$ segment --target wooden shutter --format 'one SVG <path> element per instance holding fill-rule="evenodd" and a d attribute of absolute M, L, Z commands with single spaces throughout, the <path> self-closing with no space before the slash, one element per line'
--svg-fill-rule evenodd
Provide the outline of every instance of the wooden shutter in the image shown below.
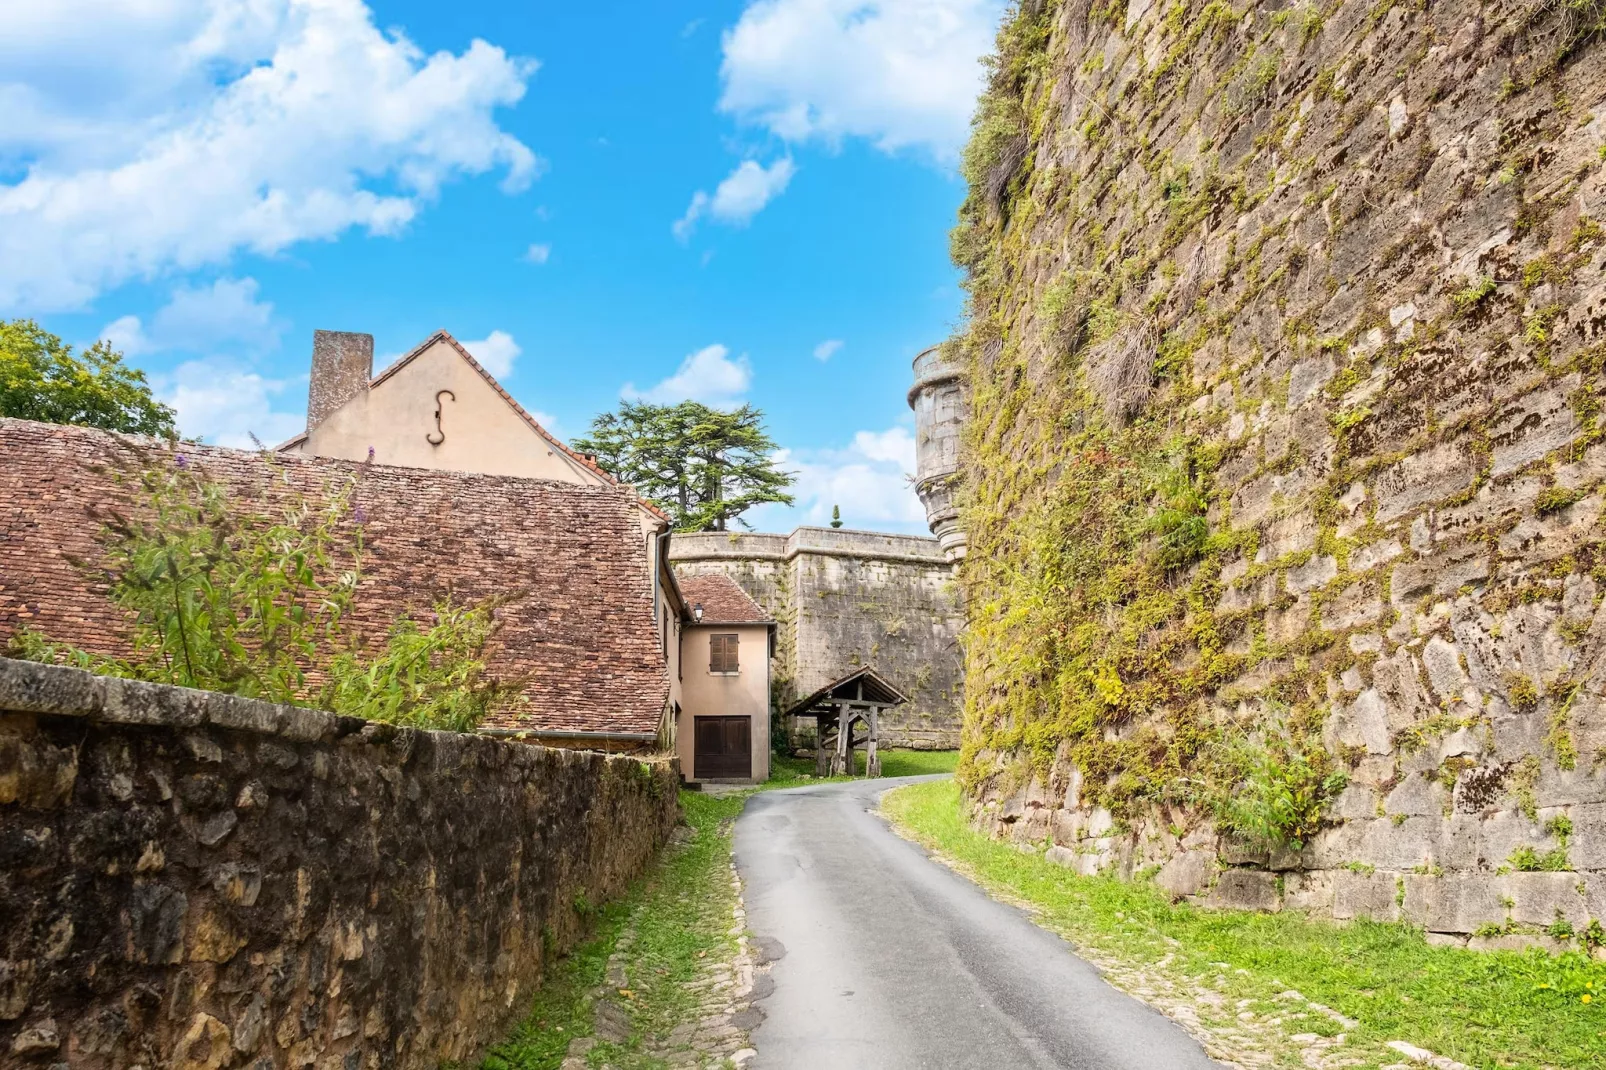
<path fill-rule="evenodd" d="M 738 641 L 740 637 L 736 634 L 712 634 L 710 638 L 710 671 L 716 673 L 739 672 Z"/>

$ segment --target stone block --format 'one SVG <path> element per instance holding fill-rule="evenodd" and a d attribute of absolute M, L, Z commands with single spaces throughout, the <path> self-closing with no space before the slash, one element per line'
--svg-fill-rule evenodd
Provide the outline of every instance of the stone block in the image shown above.
<path fill-rule="evenodd" d="M 210 693 L 182 688 L 107 677 L 103 679 L 104 702 L 98 714 L 99 719 L 114 723 L 183 728 L 197 727 L 206 721 L 206 706 L 214 696 Z"/>
<path fill-rule="evenodd" d="M 1277 875 L 1266 871 L 1247 869 L 1227 869 L 1220 874 L 1215 885 L 1203 901 L 1206 906 L 1267 912 L 1279 912 L 1282 906 Z"/>
<path fill-rule="evenodd" d="M 1488 579 L 1491 569 L 1488 546 L 1479 542 L 1471 542 L 1445 548 L 1433 556 L 1399 564 L 1394 569 L 1391 578 L 1391 600 L 1396 607 L 1406 607 L 1429 595 L 1453 595 L 1463 587 L 1478 584 Z"/>
<path fill-rule="evenodd" d="M 1391 754 L 1393 750 L 1388 721 L 1388 711 L 1381 695 L 1376 689 L 1366 689 L 1350 705 L 1333 710 L 1324 727 L 1324 740 L 1331 751 L 1341 746 L 1362 746 L 1369 754 L 1382 755 Z"/>
<path fill-rule="evenodd" d="M 1316 395 L 1335 373 L 1335 364 L 1331 354 L 1325 353 L 1297 362 L 1290 373 L 1287 408 L 1292 411 Z"/>
<path fill-rule="evenodd" d="M 1466 945 L 1469 950 L 1480 951 L 1506 951 L 1523 952 L 1536 948 L 1553 955 L 1563 953 L 1572 948 L 1569 943 L 1543 935 L 1514 933 L 1489 936 L 1471 936 Z"/>
<path fill-rule="evenodd" d="M 1077 852 L 1066 847 L 1056 845 L 1048 848 L 1044 854 L 1044 858 L 1051 863 L 1067 868 L 1076 869 L 1079 857 Z"/>
<path fill-rule="evenodd" d="M 1339 870 L 1333 873 L 1333 916 L 1341 920 L 1365 918 L 1381 921 L 1397 921 L 1400 915 L 1399 892 L 1396 875 L 1388 872 L 1358 873 L 1347 870 Z"/>
<path fill-rule="evenodd" d="M 1208 885 L 1217 868 L 1215 851 L 1188 851 L 1173 856 L 1167 860 L 1155 876 L 1155 884 L 1176 898 L 1195 895 Z"/>
<path fill-rule="evenodd" d="M 1421 774 L 1412 774 L 1405 777 L 1385 799 L 1385 810 L 1389 815 L 1402 814 L 1410 816 L 1423 816 L 1442 817 L 1451 802 L 1450 795 L 1443 786 L 1430 776 Z"/>
<path fill-rule="evenodd" d="M 1334 875 L 1332 871 L 1317 870 L 1288 873 L 1285 878 L 1283 904 L 1286 909 L 1306 911 L 1321 914 L 1331 914 L 1334 900 Z"/>
<path fill-rule="evenodd" d="M 1336 558 L 1324 555 L 1315 555 L 1302 564 L 1288 569 L 1285 576 L 1285 586 L 1290 593 L 1299 594 L 1319 588 L 1335 579 L 1338 574 L 1338 567 Z"/>
<path fill-rule="evenodd" d="M 1492 869 L 1505 865 L 1513 853 L 1523 846 L 1540 846 L 1547 838 L 1540 823 L 1513 809 L 1497 811 L 1482 818 L 1479 830 L 1479 856 L 1485 867 Z"/>
<path fill-rule="evenodd" d="M 1392 817 L 1375 819 L 1365 824 L 1356 860 L 1389 870 L 1408 871 L 1417 866 L 1433 864 L 1439 856 L 1444 828 L 1443 818 L 1436 815 L 1431 817 L 1413 816 L 1397 823 Z"/>
<path fill-rule="evenodd" d="M 1278 560 L 1286 555 L 1310 550 L 1315 547 L 1319 528 L 1311 515 L 1302 513 L 1288 516 L 1268 523 L 1263 530 L 1260 546 L 1254 558 L 1255 563 L 1262 564 Z"/>
<path fill-rule="evenodd" d="M 1232 497 L 1232 523 L 1234 528 L 1241 529 L 1259 526 L 1278 506 L 1299 500 L 1310 487 L 1311 480 L 1308 474 L 1297 470 L 1291 473 L 1269 473 L 1243 485 Z"/>
<path fill-rule="evenodd" d="M 1477 473 L 1475 461 L 1464 445 L 1458 442 L 1440 444 L 1405 459 L 1380 473 L 1370 489 L 1377 503 L 1373 519 L 1380 524 L 1386 524 L 1421 507 L 1463 492 L 1472 485 Z"/>
<path fill-rule="evenodd" d="M 1508 400 L 1495 415 L 1490 428 L 1492 451 L 1490 475 L 1497 478 L 1572 442 L 1582 431 L 1568 399 L 1582 379 L 1574 373 L 1522 396 Z"/>
<path fill-rule="evenodd" d="M 1580 870 L 1606 870 L 1606 803 L 1593 803 L 1570 807 L 1569 815 L 1574 827 L 1569 848 L 1569 857 L 1574 867 Z"/>
<path fill-rule="evenodd" d="M 101 706 L 101 678 L 81 670 L 4 658 L 0 658 L 0 710 L 73 716 L 83 716 Z"/>
<path fill-rule="evenodd" d="M 1270 610 L 1265 617 L 1265 632 L 1267 640 L 1274 645 L 1282 645 L 1292 642 L 1310 629 L 1312 609 L 1311 601 L 1308 596 L 1302 596 L 1286 608 Z"/>
<path fill-rule="evenodd" d="M 1329 601 L 1323 604 L 1321 611 L 1323 627 L 1332 630 L 1341 631 L 1373 623 L 1382 616 L 1383 604 L 1373 584 L 1364 580 L 1348 585 Z"/>

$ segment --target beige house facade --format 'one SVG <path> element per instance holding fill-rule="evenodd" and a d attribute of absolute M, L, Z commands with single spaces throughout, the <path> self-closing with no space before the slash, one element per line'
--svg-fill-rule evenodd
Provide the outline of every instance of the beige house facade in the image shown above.
<path fill-rule="evenodd" d="M 728 577 L 712 575 L 681 578 L 677 586 L 689 612 L 683 624 L 677 673 L 678 695 L 676 750 L 685 779 L 696 782 L 759 782 L 768 778 L 770 770 L 771 658 L 776 622 Z"/>
<path fill-rule="evenodd" d="M 537 422 L 451 334 L 441 329 L 378 374 L 373 373 L 373 337 L 367 333 L 314 331 L 306 431 L 277 447 L 281 453 L 427 469 L 536 479 L 589 486 L 618 487 L 617 481 L 586 456 L 571 449 Z M 679 695 L 680 617 L 684 609 L 674 589 L 668 562 L 669 520 L 650 504 L 636 497 L 634 509 L 647 552 L 645 558 L 652 582 L 654 619 L 670 685 L 659 735 L 659 746 L 674 748 Z M 542 738 L 542 742 L 612 749 L 639 747 L 641 739 L 571 733 Z"/>

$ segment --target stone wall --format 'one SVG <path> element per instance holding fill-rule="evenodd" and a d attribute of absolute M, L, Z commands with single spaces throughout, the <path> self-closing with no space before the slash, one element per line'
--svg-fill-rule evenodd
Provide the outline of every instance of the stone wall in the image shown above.
<path fill-rule="evenodd" d="M 803 527 L 789 535 L 728 533 L 680 534 L 673 538 L 669 557 L 678 575 L 720 572 L 729 575 L 779 622 L 774 666 L 775 704 L 780 711 L 822 686 L 866 664 L 873 667 L 911 698 L 880 721 L 881 737 L 888 745 L 930 749 L 957 747 L 963 679 L 958 637 L 962 618 L 953 570 L 934 538 Z"/>
<path fill-rule="evenodd" d="M 969 653 L 965 777 L 979 821 L 1085 871 L 1152 872 L 1174 893 L 1230 905 L 1412 920 L 1446 940 L 1490 945 L 1580 938 L 1606 914 L 1606 564 L 1602 370 L 1606 356 L 1606 5 L 1446 2 L 1430 4 L 1133 2 L 1100 9 L 1083 2 L 1024 4 L 1006 27 L 965 167 L 973 184 L 952 243 L 972 297 L 963 337 L 974 414 L 967 428 Z M 1278 849 L 1220 831 L 1257 784 L 1240 759 L 1244 745 L 1310 762 L 1328 795 L 1319 826 L 1283 830 Z"/>
<path fill-rule="evenodd" d="M 592 906 L 620 893 L 664 842 L 678 815 L 676 764 L 549 749 L 467 735 L 410 730 L 219 695 L 98 677 L 70 669 L 0 660 L 0 1065 L 129 1068 L 429 1067 L 471 1057 L 523 1015 L 552 955 L 577 942 Z"/>

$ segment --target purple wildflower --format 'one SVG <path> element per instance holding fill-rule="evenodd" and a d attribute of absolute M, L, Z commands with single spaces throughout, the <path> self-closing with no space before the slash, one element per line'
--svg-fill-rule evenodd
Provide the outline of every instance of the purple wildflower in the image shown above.
<path fill-rule="evenodd" d="M 182 470 L 187 470 L 188 466 L 188 460 L 186 456 L 182 454 L 178 454 L 175 458 L 175 462 L 178 468 Z"/>
<path fill-rule="evenodd" d="M 360 524 L 367 522 L 367 515 L 365 510 L 360 504 L 354 507 L 353 515 L 356 522 Z"/>

